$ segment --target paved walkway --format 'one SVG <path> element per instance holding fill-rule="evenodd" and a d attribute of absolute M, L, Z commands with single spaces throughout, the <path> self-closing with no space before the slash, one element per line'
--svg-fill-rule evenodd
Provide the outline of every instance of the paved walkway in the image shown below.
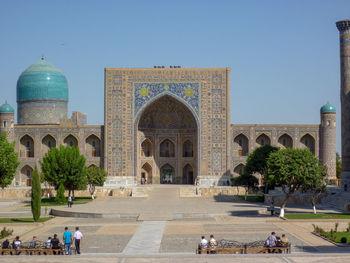
<path fill-rule="evenodd" d="M 161 243 L 166 222 L 164 221 L 146 221 L 141 224 L 139 228 L 128 243 L 123 251 L 124 254 L 131 255 L 136 255 L 138 254 L 143 255 L 159 253 Z"/>

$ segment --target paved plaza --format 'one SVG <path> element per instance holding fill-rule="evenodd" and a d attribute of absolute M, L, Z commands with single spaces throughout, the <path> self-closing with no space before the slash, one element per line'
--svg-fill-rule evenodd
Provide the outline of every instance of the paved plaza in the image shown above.
<path fill-rule="evenodd" d="M 66 225 L 73 231 L 75 226 L 79 226 L 84 235 L 82 246 L 82 254 L 80 258 L 72 257 L 72 262 L 80 262 L 84 257 L 84 262 L 96 262 L 97 258 L 102 262 L 184 262 L 246 262 L 254 261 L 254 255 L 244 256 L 237 255 L 225 256 L 218 255 L 212 256 L 195 255 L 195 250 L 202 234 L 208 237 L 212 233 L 217 240 L 223 239 L 234 240 L 245 243 L 261 240 L 265 240 L 270 232 L 275 231 L 279 235 L 285 233 L 292 244 L 292 254 L 285 256 L 268 255 L 258 256 L 260 262 L 327 262 L 329 253 L 335 256 L 333 262 L 346 262 L 341 254 L 350 252 L 350 248 L 338 247 L 312 234 L 312 222 L 325 228 L 334 227 L 335 221 L 330 220 L 314 221 L 298 220 L 294 221 L 284 220 L 264 214 L 266 208 L 263 204 L 251 203 L 240 201 L 222 201 L 218 198 L 181 198 L 177 187 L 164 186 L 154 188 L 147 198 L 117 198 L 113 197 L 105 198 L 99 198 L 88 204 L 74 206 L 70 209 L 63 207 L 56 207 L 56 209 L 78 213 L 101 213 L 106 217 L 96 218 L 57 217 L 47 222 L 32 224 L 5 224 L 14 229 L 14 236 L 19 235 L 23 241 L 30 241 L 33 235 L 37 236 L 39 240 L 45 240 L 56 232 L 61 237 Z M 0 209 L 0 217 L 16 212 L 28 213 L 28 207 L 24 207 L 22 202 L 12 202 L 7 205 L 3 205 Z M 11 261 L 20 263 L 29 258 L 23 256 L 16 258 L 11 256 Z M 337 220 L 340 224 L 339 229 L 345 228 L 350 220 Z M 289 210 L 302 211 L 310 211 L 310 208 L 294 207 Z M 57 257 L 50 257 L 50 262 L 55 262 Z M 119 215 L 138 215 L 123 217 Z M 42 257 L 36 257 L 38 263 Z M 320 253 L 326 254 L 320 258 Z M 316 258 L 310 257 L 313 254 Z"/>

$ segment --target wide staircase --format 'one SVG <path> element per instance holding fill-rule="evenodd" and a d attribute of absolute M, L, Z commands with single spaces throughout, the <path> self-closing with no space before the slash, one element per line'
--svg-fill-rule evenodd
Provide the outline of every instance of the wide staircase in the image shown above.
<path fill-rule="evenodd" d="M 349 213 L 350 210 L 350 205 L 349 208 L 350 202 L 350 192 L 343 192 L 341 188 L 339 187 L 333 187 L 327 190 L 329 194 L 328 196 L 322 199 L 322 205 L 326 206 L 340 210 L 344 210 Z"/>

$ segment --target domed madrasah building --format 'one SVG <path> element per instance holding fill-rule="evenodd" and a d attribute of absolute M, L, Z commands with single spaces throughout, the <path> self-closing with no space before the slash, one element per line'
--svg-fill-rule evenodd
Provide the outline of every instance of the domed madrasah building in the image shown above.
<path fill-rule="evenodd" d="M 133 186 L 145 180 L 152 184 L 193 184 L 197 182 L 203 187 L 229 185 L 231 175 L 241 174 L 248 155 L 256 147 L 268 144 L 284 148 L 309 148 L 327 166 L 329 179 L 336 179 L 335 168 L 335 108 L 328 103 L 321 108 L 321 125 L 252 125 L 230 124 L 230 68 L 183 68 L 179 67 L 129 68 L 105 68 L 105 126 L 86 125 L 86 115 L 74 111 L 72 117 L 67 119 L 68 87 L 67 80 L 61 71 L 43 59 L 31 66 L 20 75 L 17 84 L 18 123 L 14 126 L 14 110 L 8 103 L 0 107 L 0 131 L 6 131 L 10 140 L 15 140 L 20 162 L 12 187 L 30 187 L 32 171 L 50 148 L 65 144 L 78 147 L 86 157 L 88 166 L 94 165 L 104 168 L 108 174 L 105 189 Z"/>

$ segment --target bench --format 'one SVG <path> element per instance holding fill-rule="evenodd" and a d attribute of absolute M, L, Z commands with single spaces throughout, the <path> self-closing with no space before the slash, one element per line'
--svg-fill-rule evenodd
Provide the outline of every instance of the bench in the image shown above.
<path fill-rule="evenodd" d="M 3 255 L 63 255 L 65 254 L 63 249 L 45 249 L 37 248 L 39 249 L 27 248 L 22 248 L 20 249 L 0 249 L 0 254 Z"/>
<path fill-rule="evenodd" d="M 291 244 L 286 245 L 288 246 L 278 247 L 249 247 L 245 246 L 241 248 L 236 247 L 228 248 L 210 248 L 198 249 L 196 250 L 196 254 L 248 254 L 269 253 L 291 253 Z"/>
<path fill-rule="evenodd" d="M 250 254 L 265 253 L 291 253 L 291 247 L 289 244 L 288 246 L 280 247 L 268 247 L 250 248 L 246 248 L 246 254 Z"/>
<path fill-rule="evenodd" d="M 244 254 L 245 250 L 245 248 L 243 247 L 241 248 L 213 248 L 197 249 L 197 254 Z"/>

